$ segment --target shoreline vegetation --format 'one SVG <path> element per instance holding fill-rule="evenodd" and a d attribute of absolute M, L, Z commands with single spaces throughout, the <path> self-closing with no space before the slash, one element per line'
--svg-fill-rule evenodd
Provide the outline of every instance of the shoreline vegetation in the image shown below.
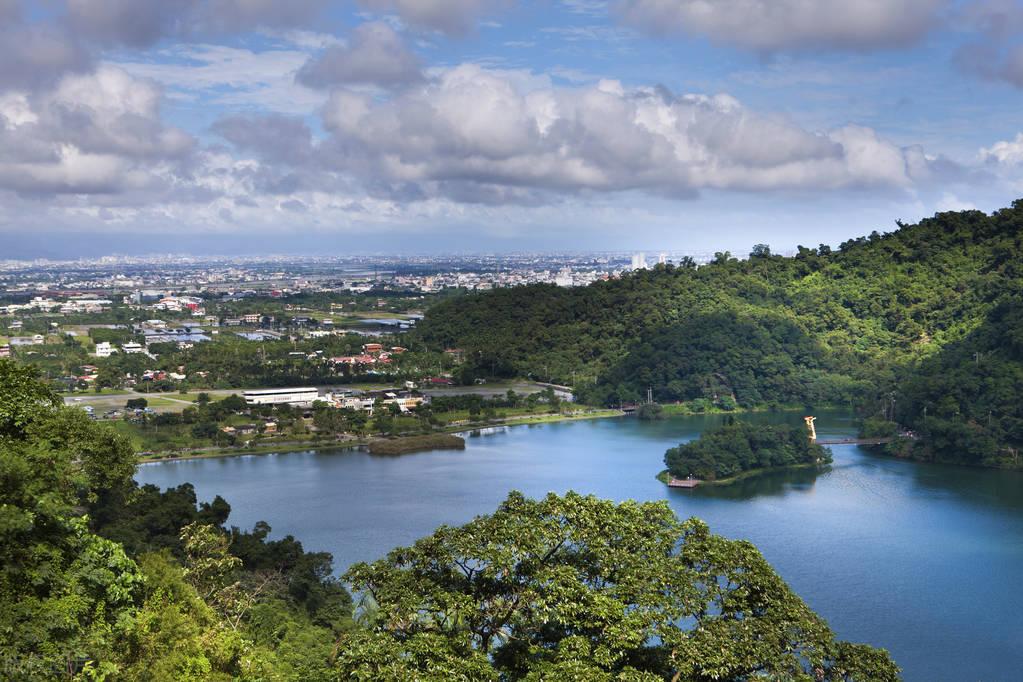
<path fill-rule="evenodd" d="M 444 433 L 411 436 L 399 437 L 391 439 L 381 439 L 372 441 L 367 448 L 371 455 L 396 456 L 431 450 L 465 450 L 465 439 L 457 435 Z"/>
<path fill-rule="evenodd" d="M 252 455 L 285 454 L 316 449 L 345 450 L 367 448 L 379 439 L 370 437 L 353 437 L 341 440 L 333 436 L 329 438 L 268 442 L 251 441 L 246 445 L 213 446 L 186 451 L 174 450 L 144 452 L 139 458 L 139 463 L 150 463 Z M 503 426 L 536 425 L 590 419 L 597 419 L 628 416 L 621 409 L 586 407 L 585 409 L 559 413 L 538 413 L 514 416 L 475 422 L 469 420 L 452 422 L 433 433 L 467 434 L 480 429 Z M 814 408 L 796 404 L 767 404 L 729 410 L 718 408 L 697 410 L 685 402 L 674 404 L 664 404 L 657 418 L 710 415 L 716 416 L 774 412 L 795 412 L 805 410 L 845 409 L 845 406 L 829 404 L 818 405 Z M 399 434 L 400 437 L 432 434 Z"/>
<path fill-rule="evenodd" d="M 280 442 L 276 443 L 270 442 L 239 446 L 212 447 L 188 452 L 172 451 L 147 453 L 137 459 L 141 464 L 252 455 L 283 454 L 319 449 L 326 450 L 348 450 L 372 447 L 375 442 L 387 442 L 387 438 L 354 438 L 343 440 L 333 438 Z M 626 416 L 622 411 L 615 409 L 589 409 L 584 411 L 558 414 L 539 414 L 520 416 L 482 422 L 454 423 L 432 434 L 411 434 L 405 437 L 414 438 L 421 435 L 426 437 L 448 434 L 461 434 L 492 427 L 533 425 Z"/>
<path fill-rule="evenodd" d="M 668 469 L 657 476 L 669 486 L 671 478 L 698 482 L 691 485 L 726 485 L 752 476 L 797 467 L 805 468 L 828 466 L 833 459 L 829 450 L 809 440 L 809 434 L 800 427 L 785 425 L 764 425 L 750 424 L 729 418 L 724 425 L 705 431 L 696 439 L 667 450 L 664 459 Z"/>
<path fill-rule="evenodd" d="M 332 438 L 274 442 L 258 442 L 247 445 L 215 446 L 188 451 L 174 450 L 146 452 L 139 459 L 139 463 L 151 463 L 238 456 L 293 453 L 316 449 L 347 450 L 369 447 L 376 439 L 354 437 L 343 440 Z M 628 416 L 621 409 L 587 407 L 582 410 L 559 413 L 539 413 L 513 416 L 480 422 L 464 421 L 452 422 L 434 433 L 468 434 L 474 431 L 494 427 L 535 425 Z M 769 404 L 731 410 L 715 408 L 710 410 L 695 410 L 685 403 L 664 405 L 659 418 L 670 417 L 710 415 L 736 415 L 750 413 L 781 412 L 792 412 L 809 409 L 805 406 L 792 404 Z M 813 409 L 845 409 L 839 405 L 820 405 Z"/>
<path fill-rule="evenodd" d="M 726 478 L 711 480 L 697 480 L 691 487 L 675 486 L 670 486 L 670 482 L 673 477 L 667 468 L 656 475 L 657 480 L 674 489 L 683 490 L 706 486 L 728 486 L 746 480 L 769 474 L 781 472 L 814 468 L 821 472 L 825 472 L 832 466 L 828 463 L 801 463 L 770 467 L 763 467 L 747 470 L 733 476 Z"/>

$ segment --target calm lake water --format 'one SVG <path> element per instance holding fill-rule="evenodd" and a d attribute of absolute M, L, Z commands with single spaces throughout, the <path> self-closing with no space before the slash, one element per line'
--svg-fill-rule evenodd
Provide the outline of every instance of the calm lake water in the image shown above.
<path fill-rule="evenodd" d="M 355 561 L 376 559 L 396 545 L 408 544 L 442 524 L 460 524 L 494 509 L 512 488 L 533 496 L 572 490 L 617 500 L 667 500 L 681 517 L 699 516 L 721 535 L 752 540 L 800 596 L 844 638 L 888 648 L 910 681 L 986 682 L 1023 679 L 1023 541 L 1023 476 L 1015 473 L 912 463 L 875 456 L 856 446 L 833 446 L 835 464 L 825 473 L 798 471 L 766 475 L 727 487 L 672 491 L 654 479 L 667 448 L 694 437 L 720 419 L 708 417 L 644 422 L 627 418 L 515 427 L 469 438 L 467 450 L 423 453 L 397 458 L 374 457 L 362 452 L 314 452 L 185 461 L 142 465 L 136 479 L 164 487 L 191 481 L 201 500 L 220 494 L 232 505 L 230 524 L 250 528 L 258 520 L 268 521 L 277 537 L 292 533 L 309 549 L 331 551 L 339 572 Z M 855 429 L 848 416 L 818 412 L 818 437 L 853 435 Z M 799 413 L 745 416 L 749 420 L 802 422 Z"/>

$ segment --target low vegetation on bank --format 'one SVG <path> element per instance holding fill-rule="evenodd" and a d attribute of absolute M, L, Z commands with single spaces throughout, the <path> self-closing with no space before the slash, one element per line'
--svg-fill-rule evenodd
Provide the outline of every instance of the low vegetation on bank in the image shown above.
<path fill-rule="evenodd" d="M 369 453 L 376 455 L 385 455 L 394 456 L 432 450 L 449 449 L 465 450 L 465 438 L 451 434 L 430 434 L 423 435 L 374 440 L 368 445 Z"/>
<path fill-rule="evenodd" d="M 394 404 L 377 404 L 372 411 L 333 407 L 320 400 L 310 408 L 300 408 L 287 404 L 252 406 L 236 394 L 216 400 L 209 394 L 201 392 L 165 406 L 166 411 L 154 412 L 160 398 L 138 396 L 130 398 L 113 410 L 96 414 L 128 438 L 147 460 L 225 454 L 294 450 L 366 443 L 370 438 L 426 435 L 502 423 L 556 420 L 578 416 L 576 406 L 562 400 L 550 388 L 523 395 L 510 389 L 503 394 L 487 397 L 475 394 L 436 396 L 429 402 L 404 413 Z M 587 414 L 607 415 L 611 412 L 589 410 Z"/>
<path fill-rule="evenodd" d="M 670 476 L 680 479 L 692 478 L 710 482 L 730 480 L 750 473 L 794 466 L 820 466 L 832 462 L 830 450 L 810 441 L 804 428 L 787 425 L 753 425 L 729 417 L 725 424 L 720 427 L 706 431 L 697 439 L 670 449 L 664 455 Z"/>

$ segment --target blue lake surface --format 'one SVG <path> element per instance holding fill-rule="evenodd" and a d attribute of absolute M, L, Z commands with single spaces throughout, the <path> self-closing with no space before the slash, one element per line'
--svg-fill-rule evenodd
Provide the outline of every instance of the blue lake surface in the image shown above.
<path fill-rule="evenodd" d="M 681 517 L 699 516 L 721 535 L 752 540 L 799 595 L 828 621 L 841 638 L 887 647 L 911 682 L 991 682 L 1023 679 L 1023 592 L 1016 583 L 1023 577 L 1023 476 L 1017 473 L 914 463 L 876 456 L 857 446 L 832 446 L 835 464 L 825 473 L 800 470 L 770 474 L 729 486 L 688 491 L 670 490 L 653 477 L 663 468 L 663 451 L 720 422 L 719 417 L 696 417 L 647 422 L 626 418 L 504 428 L 467 439 L 466 451 L 438 451 L 388 459 L 354 451 L 325 451 L 157 463 L 140 466 L 136 479 L 163 487 L 192 482 L 201 500 L 220 494 L 233 506 L 229 524 L 249 528 L 259 520 L 268 521 L 277 537 L 292 533 L 309 549 L 331 551 L 339 572 L 355 561 L 378 559 L 394 546 L 408 544 L 442 524 L 460 524 L 491 510 L 513 489 L 535 496 L 571 490 L 616 500 L 667 500 Z M 818 412 L 818 437 L 854 435 L 855 427 L 846 414 Z M 744 415 L 750 421 L 801 423 L 801 413 Z"/>

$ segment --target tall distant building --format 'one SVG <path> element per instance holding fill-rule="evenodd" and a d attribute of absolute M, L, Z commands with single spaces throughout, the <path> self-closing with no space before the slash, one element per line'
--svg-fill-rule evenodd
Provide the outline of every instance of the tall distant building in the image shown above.
<path fill-rule="evenodd" d="M 632 255 L 632 262 L 631 267 L 633 270 L 646 269 L 647 267 L 645 256 L 645 253 L 641 252 Z"/>
<path fill-rule="evenodd" d="M 667 264 L 667 254 L 663 252 L 661 252 L 658 256 L 658 264 L 663 265 Z"/>

